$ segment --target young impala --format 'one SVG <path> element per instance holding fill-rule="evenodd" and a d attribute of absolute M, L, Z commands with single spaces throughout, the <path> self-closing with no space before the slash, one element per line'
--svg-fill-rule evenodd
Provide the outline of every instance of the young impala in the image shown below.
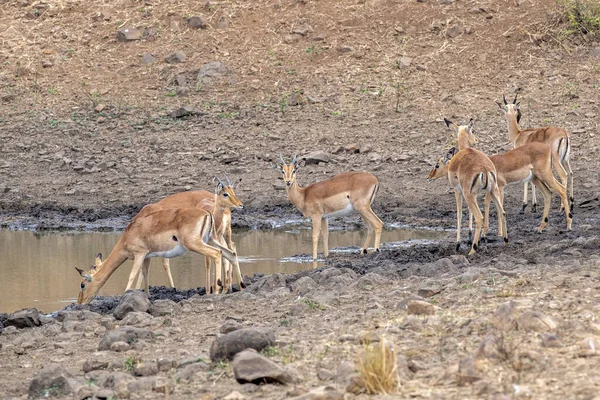
<path fill-rule="evenodd" d="M 201 254 L 214 260 L 217 269 L 220 269 L 223 257 L 234 263 L 234 256 L 230 251 L 212 239 L 212 234 L 214 223 L 212 215 L 204 210 L 193 208 L 182 208 L 178 209 L 164 209 L 135 216 L 122 235 L 108 257 L 103 261 L 98 260 L 94 273 L 87 273 L 81 269 L 76 268 L 83 279 L 80 285 L 80 292 L 78 298 L 78 303 L 89 303 L 103 286 L 118 267 L 128 259 L 133 259 L 134 265 L 129 278 L 128 287 L 132 285 L 135 278 L 141 269 L 143 275 L 145 290 L 149 294 L 148 279 L 148 271 L 151 257 L 171 258 L 179 256 L 189 250 Z"/>
<path fill-rule="evenodd" d="M 517 102 L 517 93 L 512 103 L 508 103 L 504 95 L 503 100 L 504 104 L 497 102 L 498 106 L 505 113 L 508 125 L 508 129 L 509 139 L 515 148 L 531 142 L 539 142 L 547 144 L 552 150 L 554 162 L 554 169 L 558 176 L 563 186 L 567 187 L 567 180 L 569 185 L 569 191 L 570 209 L 572 210 L 574 205 L 573 182 L 573 173 L 570 164 L 570 160 L 571 144 L 568 132 L 562 128 L 551 126 L 536 128 L 520 129 L 519 122 L 521 117 L 520 106 L 520 102 Z M 524 182 L 524 189 L 523 204 L 520 212 L 523 213 L 527 205 L 527 190 L 528 182 Z M 532 211 L 536 212 L 537 201 L 535 191 L 535 187 L 532 187 Z"/>
<path fill-rule="evenodd" d="M 228 248 L 235 255 L 235 262 L 232 268 L 226 259 L 223 263 L 225 270 L 225 279 L 223 286 L 221 282 L 221 269 L 216 269 L 213 289 L 216 294 L 222 285 L 225 293 L 230 289 L 233 282 L 232 269 L 234 269 L 236 277 L 240 285 L 240 290 L 244 287 L 234 242 L 232 241 L 231 220 L 231 208 L 240 209 L 244 206 L 236 196 L 231 181 L 226 177 L 227 185 L 217 178 L 218 183 L 215 193 L 202 190 L 183 192 L 169 196 L 156 203 L 145 206 L 140 212 L 140 215 L 168 208 L 197 208 L 202 209 L 213 214 L 215 225 L 215 230 L 213 237 L 223 246 Z M 169 280 L 170 286 L 174 287 L 168 258 L 163 258 L 162 263 Z M 206 287 L 208 293 L 210 286 L 210 259 L 206 257 Z M 141 277 L 140 276 L 137 287 L 141 286 Z"/>
<path fill-rule="evenodd" d="M 455 190 L 455 195 L 457 207 L 457 251 L 460 246 L 460 237 L 462 213 L 462 197 L 464 197 L 470 212 L 475 217 L 476 228 L 469 255 L 474 254 L 477 250 L 482 229 L 483 216 L 477 202 L 477 193 L 482 190 L 489 193 L 496 207 L 498 215 L 498 221 L 505 243 L 508 243 L 508 235 L 506 227 L 506 216 L 501 201 L 500 194 L 497 184 L 497 176 L 495 166 L 488 157 L 483 153 L 470 147 L 466 147 L 455 154 L 441 161 L 442 165 L 447 163 L 447 174 L 450 184 Z M 473 135 L 473 121 L 471 120 L 468 125 L 457 125 L 446 119 L 445 120 L 447 126 L 453 125 L 458 128 L 459 136 L 459 144 L 461 143 L 460 136 Z M 435 179 L 441 177 L 435 172 L 441 167 L 436 164 L 427 179 Z"/>
<path fill-rule="evenodd" d="M 297 171 L 304 166 L 304 162 L 297 162 L 296 155 L 288 165 L 284 160 L 280 155 L 281 163 L 274 167 L 282 172 L 288 196 L 293 205 L 307 217 L 312 218 L 312 253 L 313 261 L 316 261 L 319 236 L 321 229 L 323 230 L 324 256 L 328 257 L 328 218 L 344 216 L 356 211 L 361 215 L 367 226 L 368 230 L 367 237 L 360 252 L 366 255 L 368 246 L 375 234 L 374 247 L 375 251 L 379 251 L 380 240 L 383 224 L 371 208 L 379 187 L 379 182 L 376 177 L 366 172 L 345 172 L 323 181 L 314 183 L 302 188 L 297 183 Z"/>

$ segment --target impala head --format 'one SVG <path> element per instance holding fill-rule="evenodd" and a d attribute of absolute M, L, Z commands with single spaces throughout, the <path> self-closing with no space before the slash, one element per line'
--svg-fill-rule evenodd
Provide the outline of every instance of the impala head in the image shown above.
<path fill-rule="evenodd" d="M 220 206 L 230 208 L 239 209 L 243 209 L 243 204 L 236 196 L 234 190 L 234 183 L 233 185 L 227 176 L 225 176 L 226 184 L 217 177 L 216 178 L 218 183 L 216 188 L 217 202 Z M 238 187 L 241 180 L 241 178 L 238 182 Z"/>
<path fill-rule="evenodd" d="M 506 99 L 505 95 L 503 95 L 503 104 L 497 101 L 496 103 L 502 111 L 504 111 L 507 117 L 515 118 L 518 124 L 521 118 L 520 106 L 520 102 L 517 102 L 518 92 L 513 99 L 512 103 L 508 103 Z"/>
<path fill-rule="evenodd" d="M 457 147 L 452 147 L 449 151 L 438 160 L 430 172 L 427 179 L 430 180 L 435 180 L 447 176 L 447 166 L 451 159 L 458 151 Z"/>
<path fill-rule="evenodd" d="M 282 172 L 284 181 L 286 185 L 286 190 L 292 187 L 296 179 L 296 173 L 300 168 L 305 166 L 305 161 L 303 160 L 299 162 L 297 160 L 297 156 L 295 155 L 290 163 L 287 165 L 282 156 L 280 154 L 280 163 L 276 164 L 274 168 L 279 170 Z"/>
<path fill-rule="evenodd" d="M 95 260 L 95 264 L 90 267 L 90 271 L 87 273 L 83 270 L 76 267 L 76 269 L 83 279 L 80 285 L 80 291 L 78 297 L 78 304 L 86 304 L 90 303 L 97 293 L 101 287 L 98 281 L 95 281 L 93 277 L 100 270 L 102 266 L 102 254 L 98 253 Z"/>
<path fill-rule="evenodd" d="M 469 147 L 473 146 L 478 143 L 478 139 L 475 135 L 474 126 L 474 121 L 471 117 L 467 125 L 459 125 L 451 121 L 444 117 L 444 121 L 447 127 L 451 128 L 453 127 L 457 129 L 457 136 L 459 143 L 466 138 L 468 142 Z"/>

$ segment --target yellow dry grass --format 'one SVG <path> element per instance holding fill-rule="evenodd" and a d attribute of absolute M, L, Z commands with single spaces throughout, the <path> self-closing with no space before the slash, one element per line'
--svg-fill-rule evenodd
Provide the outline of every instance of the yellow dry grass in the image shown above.
<path fill-rule="evenodd" d="M 376 343 L 365 343 L 358 355 L 358 369 L 360 376 L 360 382 L 367 394 L 389 394 L 395 392 L 399 385 L 396 362 L 396 354 L 394 345 L 386 340 L 382 339 Z"/>

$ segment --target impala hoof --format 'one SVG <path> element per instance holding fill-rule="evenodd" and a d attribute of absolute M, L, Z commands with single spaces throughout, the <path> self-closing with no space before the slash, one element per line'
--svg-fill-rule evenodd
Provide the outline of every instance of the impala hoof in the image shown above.
<path fill-rule="evenodd" d="M 525 212 L 525 208 L 526 210 L 527 205 L 528 204 L 524 203 L 521 208 L 520 210 L 520 214 L 524 214 Z"/>
<path fill-rule="evenodd" d="M 367 250 L 368 249 L 362 249 L 361 252 L 361 254 L 366 255 L 368 253 Z"/>
<path fill-rule="evenodd" d="M 476 253 L 476 250 L 475 249 L 471 249 L 471 251 L 467 254 L 470 256 Z"/>
<path fill-rule="evenodd" d="M 460 242 L 459 241 L 456 245 L 456 251 L 459 251 L 460 246 Z"/>
<path fill-rule="evenodd" d="M 532 209 L 533 210 L 530 212 L 535 213 L 537 212 L 537 204 L 533 204 Z"/>

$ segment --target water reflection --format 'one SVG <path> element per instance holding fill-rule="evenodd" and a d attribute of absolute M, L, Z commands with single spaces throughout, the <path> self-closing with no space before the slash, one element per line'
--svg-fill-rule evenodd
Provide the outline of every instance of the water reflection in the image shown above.
<path fill-rule="evenodd" d="M 95 255 L 100 252 L 106 257 L 122 233 L 74 232 L 48 232 L 12 231 L 0 230 L 0 312 L 10 312 L 27 307 L 34 307 L 46 312 L 62 308 L 68 303 L 75 301 L 81 278 L 73 267 L 88 269 L 93 264 Z M 296 230 L 246 231 L 233 232 L 240 259 L 240 266 L 244 275 L 251 275 L 257 272 L 269 273 L 280 272 L 290 273 L 313 267 L 311 256 L 311 233 L 309 229 L 294 229 Z M 182 256 L 171 260 L 173 278 L 177 288 L 186 289 L 205 285 L 204 260 L 202 256 L 189 252 Z M 382 238 L 383 247 L 406 244 L 407 240 L 425 240 L 438 238 L 443 232 L 421 229 L 394 229 L 383 231 Z M 358 251 L 358 247 L 347 247 L 361 245 L 366 231 L 345 231 L 335 230 L 330 232 L 329 240 L 332 251 Z M 126 261 L 111 277 L 100 293 L 106 295 L 123 293 L 133 261 Z M 168 281 L 159 260 L 151 260 L 150 285 L 167 285 Z"/>

